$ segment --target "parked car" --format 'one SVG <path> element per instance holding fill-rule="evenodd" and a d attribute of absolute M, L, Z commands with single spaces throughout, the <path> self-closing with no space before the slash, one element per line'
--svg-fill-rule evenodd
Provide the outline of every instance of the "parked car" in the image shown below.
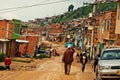
<path fill-rule="evenodd" d="M 70 46 L 74 47 L 74 43 L 72 42 L 67 42 L 63 45 L 66 47 Z"/>
<path fill-rule="evenodd" d="M 120 80 L 120 48 L 108 48 L 110 49 L 106 49 L 102 51 L 100 58 L 98 61 L 98 65 L 96 71 L 96 80 L 101 80 L 107 78 L 108 78 L 112 80 L 116 79 L 114 80 Z"/>
<path fill-rule="evenodd" d="M 36 54 L 47 54 L 51 51 L 47 50 L 38 50 L 38 53 Z"/>

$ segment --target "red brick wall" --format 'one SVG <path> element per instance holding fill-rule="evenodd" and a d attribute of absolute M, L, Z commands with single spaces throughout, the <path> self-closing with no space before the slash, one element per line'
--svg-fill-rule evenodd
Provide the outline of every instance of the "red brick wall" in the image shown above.
<path fill-rule="evenodd" d="M 23 54 L 27 53 L 24 51 L 26 51 L 25 47 L 26 49 L 26 44 L 20 44 L 19 49 L 19 51 L 22 55 Z"/>
<path fill-rule="evenodd" d="M 120 46 L 120 33 L 119 35 L 118 33 L 117 38 L 116 44 Z"/>
<path fill-rule="evenodd" d="M 6 21 L 0 21 L 0 38 L 6 38 Z"/>
<path fill-rule="evenodd" d="M 28 40 L 29 41 L 28 46 L 28 52 L 29 54 L 33 54 L 34 52 L 34 47 L 38 45 L 38 36 L 29 36 L 25 37 L 22 37 L 19 39 L 24 40 Z M 24 44 L 20 44 L 19 50 L 23 55 L 25 52 L 26 46 L 25 42 Z"/>
<path fill-rule="evenodd" d="M 112 12 L 114 13 L 111 13 L 111 21 L 109 35 L 110 33 L 109 38 L 111 39 L 115 39 L 116 37 L 115 32 L 115 28 L 116 24 L 115 26 L 116 22 L 116 12 Z"/>
<path fill-rule="evenodd" d="M 0 38 L 7 38 L 6 36 L 7 24 L 7 20 L 1 20 L 0 23 Z M 8 37 L 10 40 L 12 37 L 12 29 L 13 25 L 12 27 L 12 21 L 8 21 L 9 26 L 8 27 Z"/>
<path fill-rule="evenodd" d="M 38 46 L 38 36 L 28 36 L 27 40 L 29 41 L 28 52 L 31 54 L 35 53 L 34 52 L 34 48 L 37 44 Z"/>

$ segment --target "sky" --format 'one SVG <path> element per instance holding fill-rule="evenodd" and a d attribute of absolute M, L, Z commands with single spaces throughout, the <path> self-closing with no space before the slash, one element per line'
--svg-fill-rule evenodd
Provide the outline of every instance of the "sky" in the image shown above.
<path fill-rule="evenodd" d="M 78 9 L 77 8 L 82 6 L 83 4 L 83 2 L 90 2 L 94 0 L 0 0 L 0 19 L 7 19 L 9 20 L 14 19 L 18 19 L 22 21 L 34 20 L 36 18 L 42 18 L 54 16 L 58 15 L 63 14 L 63 13 L 68 11 L 68 6 L 72 4 L 74 5 L 74 9 Z"/>

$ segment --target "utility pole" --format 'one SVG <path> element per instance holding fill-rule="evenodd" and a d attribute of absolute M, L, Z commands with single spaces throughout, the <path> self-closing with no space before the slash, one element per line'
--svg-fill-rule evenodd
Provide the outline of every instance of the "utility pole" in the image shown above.
<path fill-rule="evenodd" d="M 90 56 L 92 60 L 94 57 L 93 47 L 94 45 L 94 34 L 95 22 L 94 18 L 96 14 L 96 4 L 97 0 L 95 0 L 95 2 L 93 4 L 93 15 L 92 13 L 93 21 L 93 26 L 92 30 L 91 43 L 91 51 L 90 49 L 91 56 Z"/>

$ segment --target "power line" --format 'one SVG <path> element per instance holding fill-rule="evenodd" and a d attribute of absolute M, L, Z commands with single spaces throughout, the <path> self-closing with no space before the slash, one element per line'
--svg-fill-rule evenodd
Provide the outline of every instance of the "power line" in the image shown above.
<path fill-rule="evenodd" d="M 67 1 L 69 0 L 61 0 L 63 1 L 58 1 L 45 3 L 41 4 L 37 4 L 26 6 L 17 7 L 9 8 L 0 9 L 0 11 L 5 11 L 9 10 L 20 9 L 32 7 L 43 5 L 46 5 L 58 3 Z"/>
<path fill-rule="evenodd" d="M 0 11 L 0 13 L 4 13 L 16 11 L 24 8 L 19 8 L 21 9 L 14 9 L 2 11 Z"/>
<path fill-rule="evenodd" d="M 10 10 L 4 10 L 2 9 L 2 11 L 0 11 L 0 13 L 14 12 L 13 11 L 16 11 L 21 9 L 10 9 Z M 42 1 L 42 4 L 43 2 L 47 2 L 51 0 L 44 0 L 44 1 Z M 38 0 L 36 2 L 38 2 Z M 6 8 L 7 9 L 7 8 Z M 22 8 L 21 8 L 22 9 Z M 0 9 L 1 10 L 1 9 Z"/>

